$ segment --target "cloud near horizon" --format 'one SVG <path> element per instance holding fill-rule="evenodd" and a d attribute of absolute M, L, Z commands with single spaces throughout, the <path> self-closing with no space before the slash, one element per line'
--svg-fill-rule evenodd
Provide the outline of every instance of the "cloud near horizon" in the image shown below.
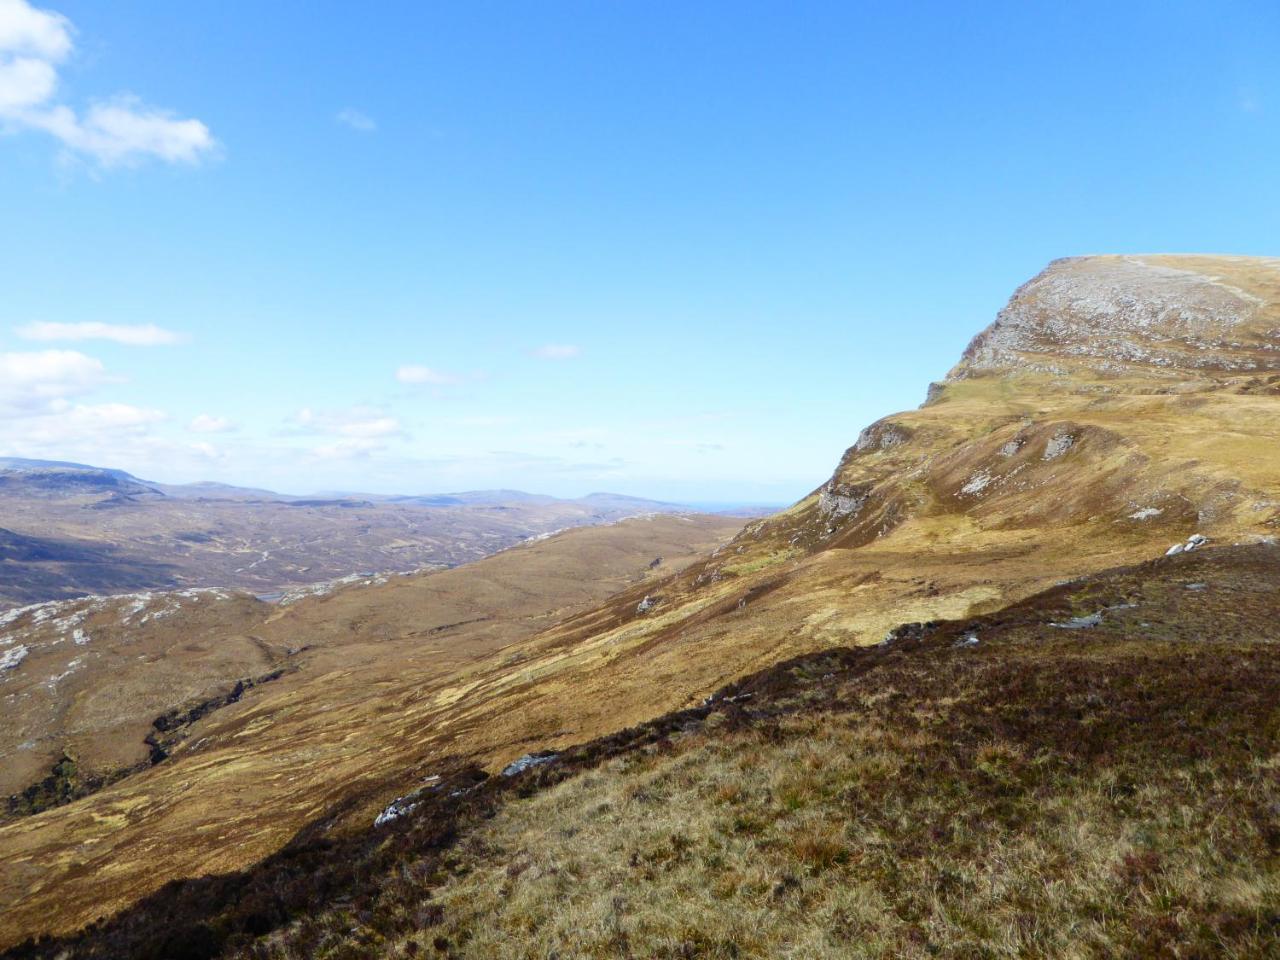
<path fill-rule="evenodd" d="M 106 371 L 101 361 L 73 350 L 46 350 L 33 352 L 0 352 L 0 412 L 12 414 L 45 412 L 59 401 L 88 392 L 107 381 Z"/>
<path fill-rule="evenodd" d="M 116 325 L 97 322 L 63 323 L 53 322 L 32 322 L 16 329 L 17 336 L 27 340 L 42 341 L 68 341 L 105 340 L 132 346 L 146 346 L 169 345 L 179 343 L 186 339 L 183 335 L 152 324 L 138 325 Z"/>
<path fill-rule="evenodd" d="M 74 51 L 74 28 L 69 19 L 55 11 L 34 7 L 26 0 L 0 0 L 0 131 L 40 130 L 56 138 L 69 153 L 94 159 L 102 167 L 129 166 L 150 158 L 172 163 L 196 164 L 216 150 L 217 144 L 208 127 L 199 120 L 178 118 L 170 111 L 150 106 L 131 94 L 121 93 L 93 102 L 83 114 L 56 100 L 59 67 Z"/>
<path fill-rule="evenodd" d="M 305 406 L 291 418 L 287 432 L 315 435 L 324 441 L 311 446 L 308 451 L 312 457 L 322 460 L 343 460 L 363 458 L 385 451 L 390 441 L 406 439 L 408 435 L 397 418 L 375 408 L 357 407 L 331 411 L 319 411 Z"/>
<path fill-rule="evenodd" d="M 299 409 L 292 421 L 293 427 L 303 432 L 325 434 L 354 438 L 381 438 L 402 435 L 404 431 L 398 419 L 383 412 L 369 408 L 357 407 L 336 411 L 317 411 L 309 407 Z"/>
<path fill-rule="evenodd" d="M 206 434 L 230 432 L 237 429 L 237 425 L 228 418 L 204 414 L 199 414 L 190 421 L 188 428 L 190 432 Z"/>

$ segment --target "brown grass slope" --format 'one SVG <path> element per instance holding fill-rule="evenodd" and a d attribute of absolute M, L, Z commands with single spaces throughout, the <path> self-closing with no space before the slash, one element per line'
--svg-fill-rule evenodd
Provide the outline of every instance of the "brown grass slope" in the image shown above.
<path fill-rule="evenodd" d="M 1269 537 L 1280 520 L 1280 418 L 1280 261 L 1243 258 L 1101 257 L 1059 261 L 1021 289 L 921 409 L 888 417 L 864 431 L 827 483 L 786 512 L 748 527 L 730 544 L 674 576 L 634 587 L 492 654 L 434 672 L 414 667 L 374 682 L 335 670 L 332 684 L 284 692 L 278 680 L 232 712 L 219 711 L 191 733 L 214 745 L 86 799 L 0 831 L 0 857 L 19 853 L 40 887 L 6 903 L 13 932 L 65 931 L 172 878 L 241 867 L 282 844 L 301 823 L 350 800 L 329 826 L 336 837 L 367 824 L 379 807 L 452 755 L 492 770 L 527 751 L 563 747 L 693 704 L 735 677 L 811 651 L 876 643 L 897 623 L 981 616 L 1068 579 L 1148 559 L 1196 532 L 1223 544 Z"/>
<path fill-rule="evenodd" d="M 556 761 L 514 778 L 492 777 L 457 762 L 438 768 L 445 780 L 422 790 L 418 807 L 389 825 L 331 838 L 304 830 L 286 850 L 242 874 L 173 884 L 119 917 L 75 937 L 12 951 L 10 957 L 277 958 L 455 957 L 709 958 L 796 957 L 1272 957 L 1280 950 L 1280 634 L 1280 547 L 1219 548 L 1115 570 L 1058 587 L 986 616 L 898 631 L 892 642 L 869 648 L 836 648 L 787 661 L 720 690 L 710 702 L 565 751 Z"/>
<path fill-rule="evenodd" d="M 616 592 L 678 568 L 732 535 L 742 521 L 712 517 L 657 517 L 569 531 L 460 568 L 342 590 L 280 607 L 229 594 L 168 595 L 65 605 L 36 625 L 21 619 L 11 626 L 32 652 L 4 680 L 0 734 L 4 774 L 12 791 L 45 776 L 59 756 L 73 756 L 85 778 L 143 763 L 144 769 L 84 799 L 0 825 L 0 943 L 31 932 L 77 925 L 132 901 L 169 878 L 241 866 L 278 848 L 296 829 L 347 793 L 381 781 L 449 745 L 449 729 L 431 722 L 439 699 L 446 703 L 473 663 L 504 660 L 502 648 Z M 237 677 L 253 677 L 284 666 L 286 673 L 194 723 L 166 761 L 146 768 L 150 746 L 143 741 L 157 715 L 228 692 Z M 71 639 L 78 628 L 91 639 L 82 646 Z"/>

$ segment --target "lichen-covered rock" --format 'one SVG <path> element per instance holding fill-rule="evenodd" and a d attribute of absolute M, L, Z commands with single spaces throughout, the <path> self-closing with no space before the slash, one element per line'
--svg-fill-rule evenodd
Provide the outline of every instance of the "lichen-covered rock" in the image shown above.
<path fill-rule="evenodd" d="M 829 520 L 836 520 L 857 514 L 867 502 L 868 496 L 866 491 L 831 481 L 819 491 L 818 511 L 821 516 Z"/>
<path fill-rule="evenodd" d="M 906 443 L 910 440 L 910 433 L 905 428 L 893 423 L 885 421 L 880 421 L 865 428 L 860 434 L 854 446 L 855 451 L 861 453 L 888 450 Z"/>
<path fill-rule="evenodd" d="M 554 762 L 559 756 L 556 752 L 547 751 L 533 754 L 526 754 L 504 767 L 501 773 L 503 777 L 511 777 L 535 767 Z"/>
<path fill-rule="evenodd" d="M 1055 459 L 1070 450 L 1076 440 L 1071 434 L 1060 433 L 1052 437 L 1046 444 L 1042 459 L 1047 461 Z"/>
<path fill-rule="evenodd" d="M 1175 544 L 1166 551 L 1165 556 L 1174 556 L 1183 553 L 1193 551 L 1210 541 L 1207 536 L 1199 534 L 1194 534 L 1184 543 Z"/>
<path fill-rule="evenodd" d="M 993 479 L 990 473 L 985 471 L 980 471 L 969 478 L 959 491 L 961 495 L 971 496 L 978 495 L 988 487 Z"/>
<path fill-rule="evenodd" d="M 413 811 L 417 806 L 423 794 L 439 785 L 441 778 L 438 774 L 425 778 L 423 786 L 409 794 L 397 798 L 382 811 L 374 820 L 374 827 L 380 827 Z"/>
<path fill-rule="evenodd" d="M 0 671 L 5 671 L 12 670 L 19 666 L 29 653 L 29 647 L 22 645 L 17 645 L 6 650 L 0 651 Z"/>
<path fill-rule="evenodd" d="M 1065 629 L 1074 630 L 1091 628 L 1099 626 L 1102 622 L 1103 616 L 1101 611 L 1085 616 L 1071 618 L 1061 622 L 1052 622 L 1050 626 L 1061 629 Z"/>

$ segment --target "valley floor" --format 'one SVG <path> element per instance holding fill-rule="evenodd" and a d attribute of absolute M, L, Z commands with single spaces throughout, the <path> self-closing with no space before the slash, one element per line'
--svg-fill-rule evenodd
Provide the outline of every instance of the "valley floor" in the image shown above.
<path fill-rule="evenodd" d="M 326 958 L 401 957 L 551 958 L 942 957 L 1276 957 L 1280 949 L 1280 548 L 1262 545 L 1201 551 L 1078 580 L 977 619 L 899 629 L 880 647 L 828 650 L 784 663 L 722 689 L 707 703 L 577 747 L 514 776 L 489 776 L 463 762 L 442 765 L 413 798 L 416 807 L 379 828 L 326 837 L 322 821 L 303 831 L 287 849 L 238 874 L 178 882 L 80 936 L 16 948 L 7 957 Z"/>

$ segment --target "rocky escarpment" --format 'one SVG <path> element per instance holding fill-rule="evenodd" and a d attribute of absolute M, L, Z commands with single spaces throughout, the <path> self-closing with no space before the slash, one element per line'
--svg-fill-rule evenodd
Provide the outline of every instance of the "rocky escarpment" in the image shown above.
<path fill-rule="evenodd" d="M 1280 281 L 1280 259 L 1123 256 L 1060 259 L 1020 288 L 992 324 L 974 339 L 948 378 L 953 380 L 995 372 L 1067 374 L 1083 368 L 1102 374 L 1155 373 L 1162 370 L 1167 377 L 1189 372 L 1222 376 L 1280 370 L 1280 319 L 1274 297 Z"/>
<path fill-rule="evenodd" d="M 739 567 L 754 545 L 815 551 L 862 547 L 891 536 L 903 525 L 935 544 L 959 533 L 974 539 L 995 531 L 1032 531 L 1059 536 L 1067 529 L 1097 527 L 1094 537 L 1116 541 L 1169 535 L 1160 549 L 1205 527 L 1266 533 L 1278 508 L 1260 450 L 1276 438 L 1274 400 L 1280 381 L 1280 259 L 1190 256 L 1105 256 L 1059 259 L 1018 289 L 990 326 L 977 335 L 944 381 L 934 384 L 923 408 L 886 417 L 863 430 L 826 482 L 793 509 L 764 525 L 747 529 L 728 553 Z"/>

